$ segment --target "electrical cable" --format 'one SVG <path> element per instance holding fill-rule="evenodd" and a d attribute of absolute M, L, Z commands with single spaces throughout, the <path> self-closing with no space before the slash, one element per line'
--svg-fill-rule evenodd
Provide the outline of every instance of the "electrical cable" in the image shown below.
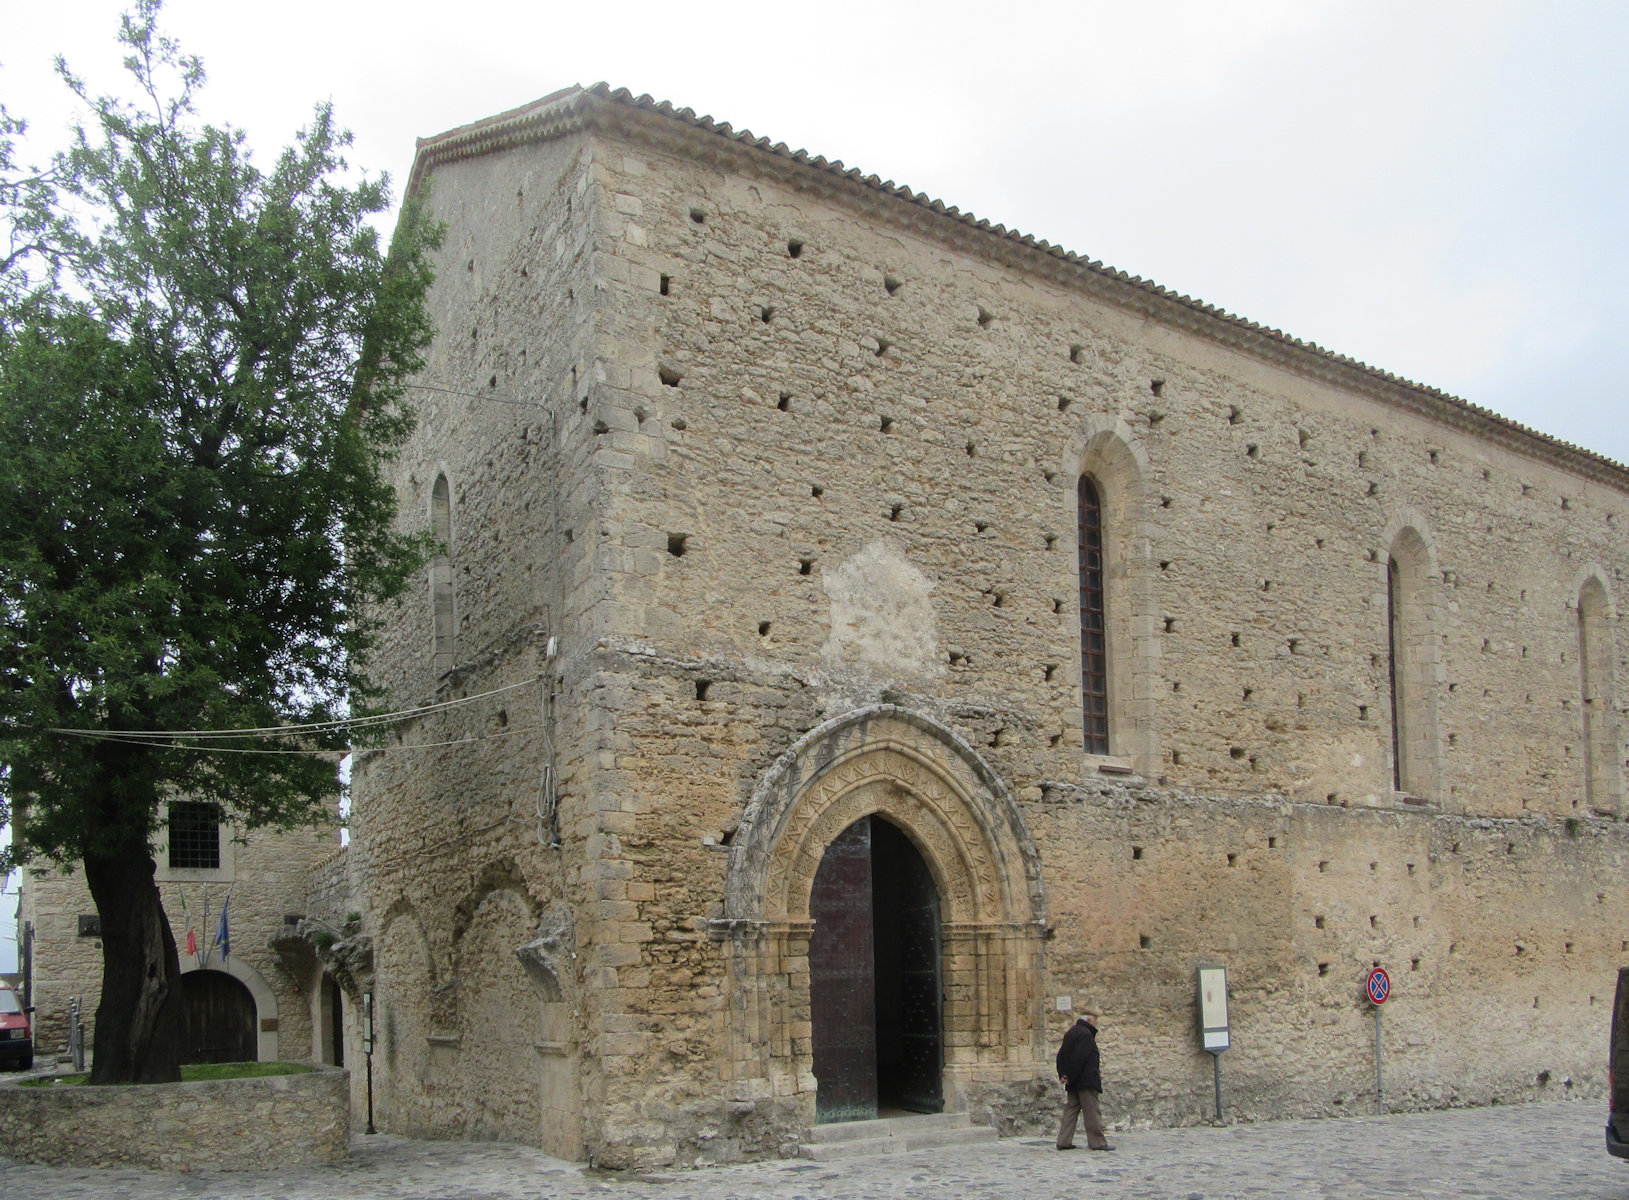
<path fill-rule="evenodd" d="M 536 684 L 539 680 L 533 679 L 461 698 L 387 713 L 304 724 L 225 730 L 137 730 L 123 729 L 101 730 L 66 727 L 47 727 L 44 732 L 96 740 L 127 740 L 142 744 L 161 743 L 162 739 L 190 738 L 198 740 L 280 736 L 363 729 L 412 719 L 445 711 L 455 707 Z"/>
<path fill-rule="evenodd" d="M 343 756 L 355 753 L 375 753 L 445 747 L 504 737 L 530 730 L 517 728 L 489 734 L 427 743 L 407 743 L 374 747 L 363 746 L 346 749 L 285 749 L 195 745 L 174 741 L 141 741 L 133 739 L 116 739 L 120 744 L 141 746 L 160 749 L 215 754 L 299 755 L 326 757 Z"/>

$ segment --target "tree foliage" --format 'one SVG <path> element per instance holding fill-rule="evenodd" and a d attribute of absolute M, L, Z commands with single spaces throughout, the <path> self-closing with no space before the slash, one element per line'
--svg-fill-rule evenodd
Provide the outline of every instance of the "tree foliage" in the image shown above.
<path fill-rule="evenodd" d="M 205 72 L 157 29 L 159 0 L 141 0 L 120 27 L 135 97 L 93 96 L 59 59 L 59 73 L 94 116 L 47 171 L 20 171 L 13 148 L 22 123 L 0 108 L 0 360 L 0 810 L 18 835 L 7 866 L 39 855 L 62 864 L 146 857 L 167 798 L 212 799 L 238 827 L 293 826 L 328 812 L 338 788 L 333 758 L 308 752 L 343 749 L 343 733 L 311 732 L 267 755 L 265 740 L 217 743 L 211 753 L 173 748 L 161 732 L 248 729 L 332 720 L 367 691 L 363 671 L 373 632 L 366 604 L 399 594 L 422 559 L 422 544 L 394 531 L 395 500 L 381 465 L 411 428 L 402 381 L 419 366 L 432 329 L 424 305 L 437 230 L 408 210 L 387 253 L 368 220 L 391 201 L 384 178 L 348 179 L 344 134 L 325 105 L 267 171 L 254 164 L 242 131 L 199 122 L 193 103 Z"/>

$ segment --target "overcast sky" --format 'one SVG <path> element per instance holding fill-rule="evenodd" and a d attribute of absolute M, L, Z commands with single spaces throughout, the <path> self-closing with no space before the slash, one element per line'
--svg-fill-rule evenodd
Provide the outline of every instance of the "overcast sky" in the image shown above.
<path fill-rule="evenodd" d="M 1607 2 L 1215 0 L 952 3 L 607 3 L 284 0 L 274 5 L 170 0 L 164 25 L 210 72 L 201 107 L 207 120 L 244 127 L 266 163 L 324 99 L 355 134 L 354 163 L 405 181 L 415 140 L 566 87 L 606 80 L 905 184 L 978 214 L 1629 463 L 1629 424 L 1622 420 L 1629 367 L 1629 146 L 1629 4 Z M 49 64 L 57 51 L 99 92 L 125 87 L 115 42 L 118 0 L 7 1 L 0 11 L 0 101 L 32 122 L 38 147 L 59 141 L 73 111 Z"/>
<path fill-rule="evenodd" d="M 897 181 L 986 217 L 1628 462 L 1629 426 L 1619 419 L 1628 375 L 1629 4 L 1247 0 L 944 4 L 590 3 L 282 1 L 274 6 L 171 0 L 165 24 L 209 69 L 204 115 L 243 126 L 267 159 L 325 98 L 356 135 L 355 162 L 405 181 L 416 139 L 512 107 L 573 83 L 610 81 Z M 102 90 L 123 84 L 113 40 L 118 0 L 11 1 L 0 25 L 0 98 L 53 138 L 70 114 L 48 66 L 55 51 Z"/>

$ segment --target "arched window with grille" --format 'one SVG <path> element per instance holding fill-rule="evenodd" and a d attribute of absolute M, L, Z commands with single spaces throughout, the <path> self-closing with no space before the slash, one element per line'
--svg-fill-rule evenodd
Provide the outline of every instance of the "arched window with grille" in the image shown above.
<path fill-rule="evenodd" d="M 1398 564 L 1395 557 L 1387 556 L 1387 571 L 1388 672 L 1389 676 L 1393 789 L 1400 792 L 1405 791 L 1403 780 L 1406 774 L 1404 763 L 1405 734 L 1407 723 L 1404 713 L 1405 692 L 1400 675 L 1405 652 L 1400 627 L 1400 619 L 1403 609 Z"/>
<path fill-rule="evenodd" d="M 1087 754 L 1110 754 L 1108 656 L 1108 632 L 1106 606 L 1103 510 L 1099 492 L 1089 476 L 1081 475 L 1078 482 L 1078 514 L 1077 531 L 1084 743 Z"/>
<path fill-rule="evenodd" d="M 438 474 L 431 493 L 431 514 L 432 532 L 437 545 L 430 566 L 430 584 L 433 636 L 433 667 L 438 677 L 451 671 L 455 660 L 454 636 L 455 628 L 452 559 L 452 528 L 450 490 L 445 474 Z"/>

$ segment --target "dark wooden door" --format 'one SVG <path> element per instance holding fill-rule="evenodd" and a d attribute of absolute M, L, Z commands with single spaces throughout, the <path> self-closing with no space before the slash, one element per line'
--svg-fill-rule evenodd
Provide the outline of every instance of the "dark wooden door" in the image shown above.
<path fill-rule="evenodd" d="M 182 1063 L 248 1062 L 257 1060 L 257 1014 L 254 999 L 246 987 L 232 976 L 219 971 L 199 970 L 181 975 L 182 1025 Z"/>
<path fill-rule="evenodd" d="M 825 851 L 811 893 L 810 909 L 813 926 L 809 949 L 813 1056 L 813 1071 L 817 1081 L 817 1123 L 875 1118 L 877 1114 L 877 1039 L 875 1013 L 875 962 L 872 925 L 871 819 L 865 818 L 846 829 Z"/>
<path fill-rule="evenodd" d="M 344 1066 L 344 1021 L 342 992 L 337 982 L 330 977 L 324 976 L 324 986 L 329 1012 L 329 1033 L 331 1053 L 330 1062 L 336 1066 Z"/>
<path fill-rule="evenodd" d="M 824 1122 L 875 1118 L 881 1109 L 935 1112 L 943 1110 L 941 931 L 938 891 L 927 864 L 908 837 L 886 819 L 868 816 L 845 830 L 825 851 L 812 891 L 810 961 L 814 1073 L 817 1080 L 817 1121 Z"/>
<path fill-rule="evenodd" d="M 903 832 L 884 819 L 872 818 L 872 864 L 878 1037 L 879 1099 L 884 1106 L 919 1112 L 937 1112 L 943 1109 L 941 1014 L 941 927 L 937 890 L 925 860 Z"/>

